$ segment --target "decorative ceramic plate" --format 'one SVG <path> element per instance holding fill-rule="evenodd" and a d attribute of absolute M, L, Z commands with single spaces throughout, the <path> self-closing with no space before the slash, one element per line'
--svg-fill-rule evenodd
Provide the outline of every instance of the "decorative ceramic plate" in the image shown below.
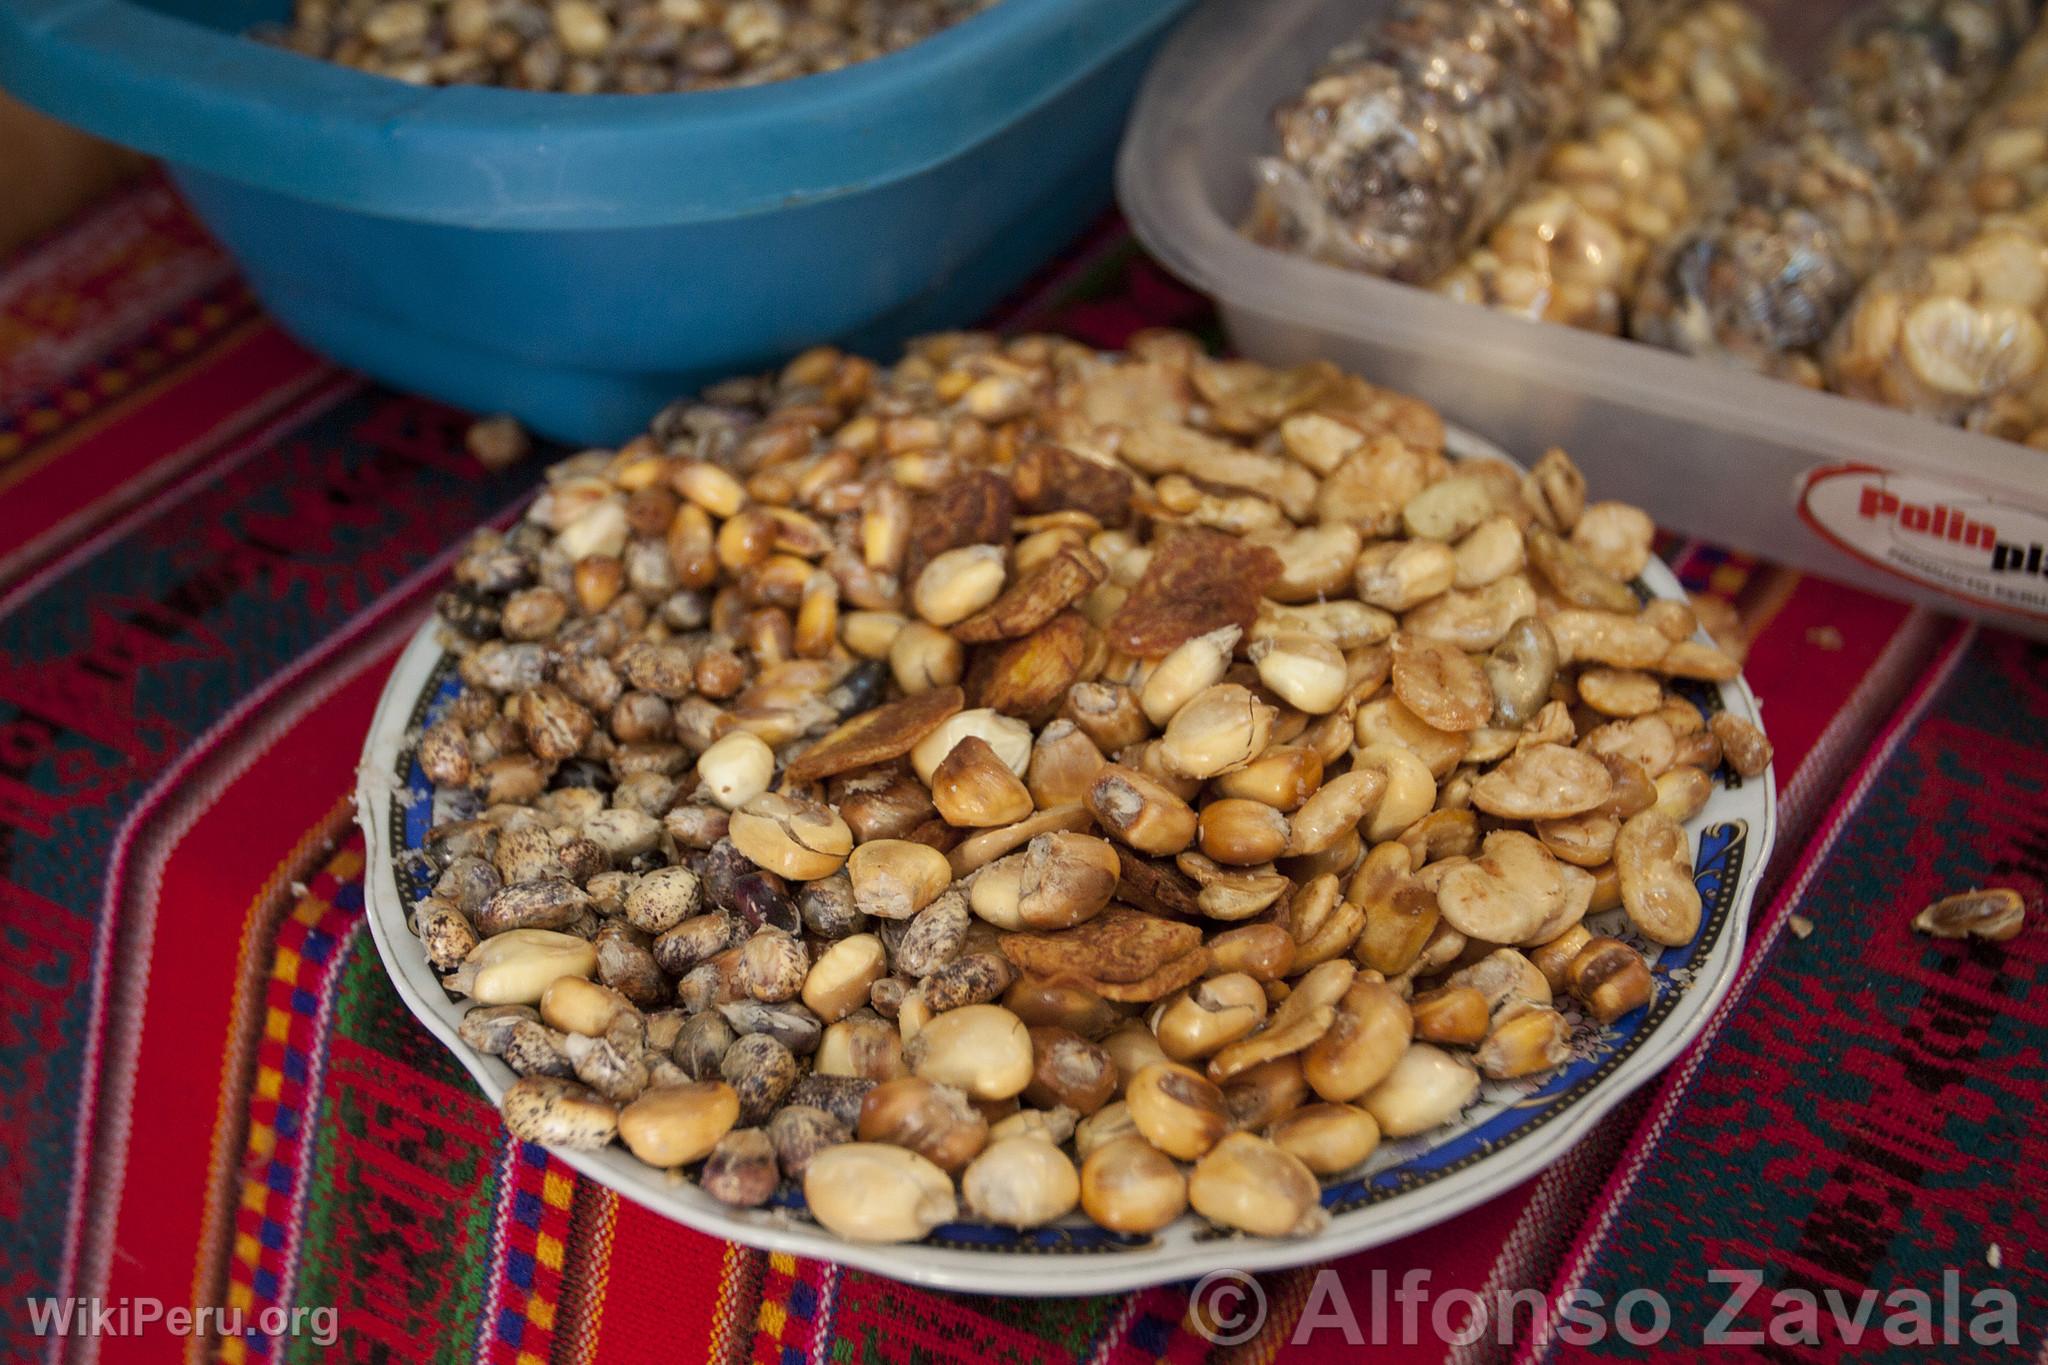
<path fill-rule="evenodd" d="M 1129 1238 L 1103 1230 L 1076 1214 L 1060 1225 L 1023 1232 L 970 1221 L 943 1225 L 921 1244 L 873 1245 L 846 1243 L 808 1220 L 800 1191 L 787 1183 L 769 1207 L 735 1210 L 637 1160 L 622 1148 L 556 1153 L 584 1174 L 655 1211 L 706 1233 L 757 1246 L 853 1265 L 908 1282 L 951 1290 L 1033 1295 L 1100 1293 L 1201 1276 L 1215 1270 L 1261 1271 L 1314 1262 L 1395 1239 L 1436 1224 L 1513 1186 L 1557 1159 L 1615 1105 L 1673 1061 L 1704 1028 L 1732 985 L 1741 954 L 1747 915 L 1775 835 L 1775 796 L 1769 773 L 1747 783 L 1723 768 L 1709 803 L 1688 827 L 1703 904 L 1701 929 L 1688 946 L 1663 949 L 1636 934 L 1618 909 L 1587 918 L 1589 928 L 1624 939 L 1650 959 L 1656 990 L 1650 1006 L 1603 1027 L 1563 999 L 1558 1004 L 1572 1026 L 1573 1060 L 1560 1071 L 1530 1080 L 1487 1083 L 1459 1120 L 1421 1136 L 1383 1142 L 1361 1169 L 1324 1181 L 1323 1202 L 1333 1216 L 1325 1232 L 1304 1241 L 1267 1241 L 1226 1234 L 1190 1214 L 1153 1238 Z M 436 820 L 436 794 L 415 757 L 419 737 L 461 690 L 453 657 L 441 651 L 430 620 L 403 653 L 379 701 L 360 770 L 357 805 L 369 850 L 366 893 L 370 929 L 388 972 L 405 1004 L 458 1058 L 496 1103 L 516 1076 L 503 1062 L 461 1043 L 456 1030 L 470 1003 L 445 991 L 409 926 L 408 911 L 431 887 L 423 839 Z M 1725 709 L 1761 725 L 1755 696 L 1740 682 L 1675 684 L 1708 713 Z M 1682 588 L 1662 562 L 1652 560 L 1636 587 L 1651 596 L 1681 598 Z M 1470 438 L 1449 441 L 1454 454 L 1500 456 L 1496 449 Z"/>

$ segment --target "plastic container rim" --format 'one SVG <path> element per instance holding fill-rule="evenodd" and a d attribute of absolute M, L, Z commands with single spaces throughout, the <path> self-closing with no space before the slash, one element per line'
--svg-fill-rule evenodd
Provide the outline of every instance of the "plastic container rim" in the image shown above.
<path fill-rule="evenodd" d="M 1178 15 L 1190 0 L 1007 0 L 902 50 L 831 72 L 752 87 L 690 93 L 569 95 L 478 86 L 418 87 L 306 56 L 121 0 L 0 0 L 0 85 L 54 116 L 180 165 L 304 201 L 396 218 L 495 229 L 631 228 L 737 218 L 872 189 L 952 160 L 1055 100 Z"/>
<path fill-rule="evenodd" d="M 2024 487 L 2041 477 L 2042 453 L 2007 441 L 1941 426 L 1852 399 L 1714 365 L 1636 342 L 1509 315 L 1258 245 L 1241 235 L 1211 201 L 1195 158 L 1205 118 L 1229 91 L 1213 79 L 1213 49 L 1226 44 L 1242 58 L 1288 36 L 1298 16 L 1327 0 L 1276 0 L 1256 31 L 1242 25 L 1239 0 L 1208 0 L 1171 38 L 1141 87 L 1117 162 L 1117 197 L 1141 243 L 1171 271 L 1232 309 L 1414 352 L 1444 349 L 1446 336 L 1458 339 L 1444 363 L 1506 369 L 1619 406 L 1647 409 L 1758 440 L 1803 442 L 1819 464 L 1860 459 L 1896 446 L 1905 422 L 1932 464 L 1948 463 L 1942 477 L 1981 488 Z M 1532 356 L 1525 328 L 1545 327 L 1544 345 Z"/>

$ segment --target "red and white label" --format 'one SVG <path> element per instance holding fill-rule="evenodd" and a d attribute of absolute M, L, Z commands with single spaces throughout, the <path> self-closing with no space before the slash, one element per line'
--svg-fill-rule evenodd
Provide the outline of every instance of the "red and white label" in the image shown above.
<path fill-rule="evenodd" d="M 1876 567 L 1981 605 L 2048 621 L 2048 510 L 2001 501 L 1918 475 L 1898 474 L 1870 466 L 1850 464 L 1819 467 L 1806 475 L 1800 488 L 1799 513 L 1809 526 L 1839 548 Z"/>

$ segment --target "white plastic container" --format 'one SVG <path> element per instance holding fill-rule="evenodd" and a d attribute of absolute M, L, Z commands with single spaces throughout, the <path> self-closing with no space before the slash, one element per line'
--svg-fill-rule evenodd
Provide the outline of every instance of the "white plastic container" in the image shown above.
<path fill-rule="evenodd" d="M 1869 588 L 2048 637 L 2048 452 L 1961 432 L 1897 412 L 1719 367 L 1623 340 L 1510 316 L 1254 245 L 1236 231 L 1253 195 L 1252 160 L 1273 147 L 1269 112 L 1300 88 L 1330 48 L 1384 9 L 1386 0 L 1209 0 L 1177 33 L 1148 76 L 1120 155 L 1119 198 L 1140 240 L 1171 270 L 1215 298 L 1231 341 L 1242 354 L 1276 365 L 1321 358 L 1434 402 L 1448 417 L 1530 460 L 1551 444 L 1566 447 L 1601 496 L 1641 504 L 1666 526 Z M 1857 0 L 1808 0 L 1773 25 L 1788 54 L 1810 57 L 1816 33 Z"/>

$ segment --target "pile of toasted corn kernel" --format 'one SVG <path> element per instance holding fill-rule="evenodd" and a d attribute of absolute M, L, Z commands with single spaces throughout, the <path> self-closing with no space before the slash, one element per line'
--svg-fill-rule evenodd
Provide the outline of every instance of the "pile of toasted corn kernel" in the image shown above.
<path fill-rule="evenodd" d="M 1967 123 L 2033 30 L 2039 7 L 2000 0 L 1877 0 L 1843 20 L 1812 105 L 1789 116 L 1738 160 L 1716 210 L 1661 251 L 1632 302 L 1627 325 L 1637 339 L 1814 387 L 1824 383 L 1819 352 L 1852 303 L 1858 288 L 1900 242 L 1906 221 Z"/>
<path fill-rule="evenodd" d="M 572 1149 L 622 1145 L 733 1206 L 762 1205 L 789 1181 L 821 1224 L 850 1240 L 908 1241 L 962 1215 L 1028 1228 L 1080 1210 L 1106 1229 L 1142 1237 L 1192 1210 L 1254 1236 L 1305 1236 L 1323 1224 L 1319 1182 L 1359 1166 L 1380 1142 L 1452 1121 L 1490 1079 L 1540 1077 L 1571 1057 L 1575 1035 L 1642 1010 L 1659 989 L 1639 944 L 1686 945 L 1702 922 L 1685 830 L 1722 768 L 1755 777 L 1771 760 L 1761 732 L 1674 689 L 1736 676 L 1685 604 L 1630 589 L 1651 554 L 1652 522 L 1634 507 L 1598 501 L 1560 450 L 1531 469 L 1448 457 L 1435 411 L 1318 362 L 1292 371 L 1207 358 L 1190 336 L 1152 331 L 1115 354 L 1044 336 L 943 335 L 918 342 L 893 369 L 827 349 L 664 411 L 646 437 L 559 463 L 517 527 L 474 537 L 438 610 L 464 688 L 418 740 L 439 810 L 413 924 L 450 990 L 472 1001 L 461 1037 L 518 1072 L 502 1110 L 518 1137 Z M 1582 921 L 1618 906 L 1611 935 Z"/>
<path fill-rule="evenodd" d="M 1998 99 L 1974 122 L 1953 164 L 1942 173 L 1900 251 L 1867 283 L 1832 339 L 1826 357 L 1831 389 L 1999 437 L 2048 448 L 2048 29 L 2042 30 L 2016 60 Z"/>
<path fill-rule="evenodd" d="M 1737 0 L 1711 0 L 1668 23 L 1644 53 L 1616 69 L 1573 137 L 1552 147 L 1537 178 L 1473 252 L 1432 286 L 1449 296 L 1529 317 L 1615 335 L 1622 330 L 1624 309 L 1651 254 L 1700 215 L 1700 194 L 1728 156 L 1748 143 L 1784 106 L 1790 87 L 1760 20 Z"/>

